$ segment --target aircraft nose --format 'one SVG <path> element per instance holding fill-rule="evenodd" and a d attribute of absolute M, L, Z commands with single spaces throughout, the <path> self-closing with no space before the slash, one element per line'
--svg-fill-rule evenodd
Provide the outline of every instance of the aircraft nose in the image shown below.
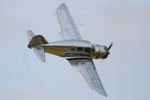
<path fill-rule="evenodd" d="M 107 51 L 104 57 L 104 59 L 107 58 L 110 53 L 111 52 Z"/>
<path fill-rule="evenodd" d="M 109 55 L 111 53 L 108 51 L 107 55 Z"/>

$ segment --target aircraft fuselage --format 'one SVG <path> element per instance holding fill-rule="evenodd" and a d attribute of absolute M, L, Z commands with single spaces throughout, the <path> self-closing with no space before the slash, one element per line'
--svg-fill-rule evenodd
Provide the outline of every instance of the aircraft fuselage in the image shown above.
<path fill-rule="evenodd" d="M 92 44 L 91 42 L 84 40 L 67 40 L 63 41 L 60 41 L 50 42 L 47 44 L 41 44 L 40 46 L 44 48 L 45 52 L 56 55 L 62 57 L 64 57 L 68 59 L 77 58 L 86 58 L 93 59 L 91 58 L 98 59 L 105 59 L 109 54 L 108 48 L 105 46 L 101 46 L 97 44 Z"/>

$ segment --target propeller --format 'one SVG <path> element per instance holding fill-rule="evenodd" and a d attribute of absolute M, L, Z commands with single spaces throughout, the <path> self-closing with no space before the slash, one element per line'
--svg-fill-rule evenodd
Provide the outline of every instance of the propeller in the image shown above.
<path fill-rule="evenodd" d="M 108 48 L 108 52 L 110 50 L 113 44 L 114 43 L 111 43 Z"/>

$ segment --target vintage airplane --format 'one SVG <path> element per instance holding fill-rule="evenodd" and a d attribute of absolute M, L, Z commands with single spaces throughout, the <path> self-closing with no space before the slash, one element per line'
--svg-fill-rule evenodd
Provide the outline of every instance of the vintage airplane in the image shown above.
<path fill-rule="evenodd" d="M 88 86 L 93 90 L 104 96 L 108 96 L 107 95 L 101 82 L 95 67 L 93 62 L 92 59 L 105 59 L 109 55 L 109 51 L 112 45 L 112 44 L 108 47 L 101 45 L 95 44 L 91 44 L 91 42 L 82 39 L 78 30 L 65 4 L 63 3 L 57 8 L 56 12 L 56 16 L 58 24 L 59 32 L 61 40 L 62 41 L 49 42 L 41 35 L 36 35 L 30 30 L 27 31 L 29 42 L 28 47 L 33 49 L 36 54 L 41 61 L 45 62 L 45 52 L 48 53 L 56 55 L 62 57 L 66 58 L 75 69 L 85 81 Z"/>

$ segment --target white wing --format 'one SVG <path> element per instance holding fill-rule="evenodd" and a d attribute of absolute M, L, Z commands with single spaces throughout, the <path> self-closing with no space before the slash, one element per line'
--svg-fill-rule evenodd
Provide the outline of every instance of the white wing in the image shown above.
<path fill-rule="evenodd" d="M 76 71 L 80 73 L 81 75 L 85 80 L 90 88 L 94 90 L 100 94 L 106 97 L 107 95 L 101 82 L 95 67 L 93 61 L 90 59 L 71 59 L 73 60 L 68 60 L 72 66 L 76 69 Z"/>
<path fill-rule="evenodd" d="M 64 3 L 62 4 L 57 8 L 56 13 L 56 18 L 58 26 L 58 31 L 60 34 L 60 38 L 63 40 L 82 40 L 82 39 L 78 30 L 70 14 L 68 9 Z"/>

